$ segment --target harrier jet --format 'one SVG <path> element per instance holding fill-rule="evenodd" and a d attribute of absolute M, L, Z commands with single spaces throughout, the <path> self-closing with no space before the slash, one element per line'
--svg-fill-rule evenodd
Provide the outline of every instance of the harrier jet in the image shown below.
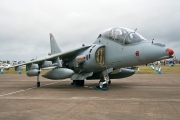
<path fill-rule="evenodd" d="M 26 65 L 27 76 L 37 76 L 37 87 L 40 87 L 39 77 L 41 69 L 52 67 L 48 72 L 42 75 L 44 77 L 48 79 L 55 80 L 70 78 L 73 80 L 72 85 L 84 86 L 84 80 L 100 79 L 98 88 L 107 88 L 107 84 L 110 84 L 112 79 L 117 79 L 121 78 L 128 77 L 134 74 L 134 70 L 126 68 L 131 66 L 142 65 L 156 61 L 173 57 L 174 51 L 171 49 L 166 47 L 165 44 L 159 43 L 155 43 L 147 41 L 146 39 L 136 32 L 136 30 L 131 30 L 127 28 L 121 27 L 111 28 L 106 30 L 100 34 L 93 44 L 88 46 L 83 46 L 77 49 L 71 50 L 67 52 L 62 52 L 58 46 L 52 34 L 50 34 L 50 40 L 51 52 L 47 58 L 31 61 L 26 63 L 13 66 L 17 71 L 22 69 L 21 65 Z"/>

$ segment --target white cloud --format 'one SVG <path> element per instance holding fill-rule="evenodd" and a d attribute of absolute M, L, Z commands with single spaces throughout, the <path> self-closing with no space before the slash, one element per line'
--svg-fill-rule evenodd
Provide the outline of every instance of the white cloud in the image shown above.
<path fill-rule="evenodd" d="M 47 55 L 50 50 L 49 45 L 49 33 L 53 33 L 54 36 L 63 51 L 64 50 L 72 49 L 76 48 L 84 43 L 89 44 L 93 43 L 99 34 L 106 29 L 112 27 L 127 27 L 131 29 L 138 28 L 138 32 L 143 36 L 150 40 L 154 37 L 156 42 L 162 42 L 169 46 L 175 50 L 177 56 L 180 58 L 179 47 L 179 32 L 180 24 L 179 26 L 180 16 L 180 2 L 177 0 L 169 1 L 171 0 L 157 0 L 159 1 L 151 0 L 125 0 L 113 0 L 109 1 L 99 0 L 75 0 L 25 0 L 27 1 L 21 0 L 1 0 L 0 3 L 0 27 L 0 49 L 1 47 L 0 56 L 0 60 L 29 60 L 34 57 L 42 57 Z"/>

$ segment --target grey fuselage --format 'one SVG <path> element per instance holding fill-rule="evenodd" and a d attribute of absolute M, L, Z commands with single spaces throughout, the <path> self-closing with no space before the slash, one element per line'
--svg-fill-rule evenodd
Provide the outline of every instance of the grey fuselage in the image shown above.
<path fill-rule="evenodd" d="M 118 40 L 112 37 L 106 37 L 102 32 L 97 39 L 91 47 L 84 51 L 78 54 L 81 56 L 85 56 L 86 58 L 84 62 L 80 63 L 78 67 L 73 69 L 77 72 L 100 72 L 106 69 L 112 68 L 115 69 L 139 65 L 147 64 L 156 61 L 158 61 L 170 56 L 167 51 L 167 49 L 164 44 L 158 43 L 153 43 L 149 42 L 143 38 L 142 40 L 141 37 L 138 33 L 140 40 L 134 38 L 130 36 L 132 34 L 131 33 L 136 35 L 137 34 L 134 32 L 130 31 L 129 33 L 127 32 L 121 40 L 120 36 Z M 101 48 L 102 47 L 104 48 L 103 53 L 104 54 L 101 58 L 101 54 L 98 59 L 104 59 L 101 64 L 98 63 L 97 56 L 97 52 L 99 48 Z M 75 65 L 76 61 L 74 58 L 70 63 L 70 67 L 73 68 Z"/>

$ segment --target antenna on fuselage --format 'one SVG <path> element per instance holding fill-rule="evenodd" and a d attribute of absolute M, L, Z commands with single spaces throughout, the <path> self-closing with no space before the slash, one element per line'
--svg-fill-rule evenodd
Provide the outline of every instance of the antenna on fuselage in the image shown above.
<path fill-rule="evenodd" d="M 154 39 L 153 37 L 152 42 L 153 44 Z"/>

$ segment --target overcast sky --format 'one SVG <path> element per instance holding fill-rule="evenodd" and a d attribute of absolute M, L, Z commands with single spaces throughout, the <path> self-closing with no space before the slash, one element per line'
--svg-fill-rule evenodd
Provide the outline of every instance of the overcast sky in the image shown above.
<path fill-rule="evenodd" d="M 156 40 L 153 42 L 160 42 L 166 44 L 166 46 L 173 49 L 177 58 L 180 58 L 180 0 L 0 0 L 0 60 L 23 60 L 28 61 L 33 58 L 41 58 L 46 56 L 50 52 L 49 33 L 53 34 L 62 51 L 66 51 L 68 50 L 77 48 L 84 44 L 88 45 L 94 42 L 99 34 L 103 31 L 108 28 L 115 27 L 126 27 L 132 29 L 138 28 L 137 32 L 139 33 L 147 39 L 150 40 L 154 38 Z"/>

